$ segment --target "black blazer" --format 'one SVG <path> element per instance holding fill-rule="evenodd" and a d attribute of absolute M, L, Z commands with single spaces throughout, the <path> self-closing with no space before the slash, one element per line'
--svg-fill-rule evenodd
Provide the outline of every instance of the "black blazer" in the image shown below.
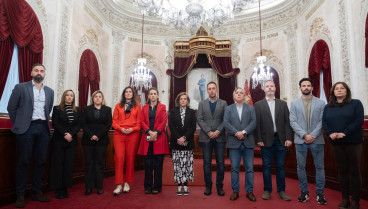
<path fill-rule="evenodd" d="M 77 141 L 77 133 L 80 131 L 81 127 L 81 111 L 79 107 L 77 107 L 77 112 L 73 112 L 74 115 L 74 119 L 72 123 L 69 123 L 69 120 L 67 116 L 66 111 L 61 111 L 58 106 L 54 106 L 53 110 L 52 119 L 52 125 L 54 129 L 54 133 L 52 138 L 51 141 L 51 146 L 64 147 L 71 146 L 75 146 L 78 144 Z M 70 133 L 74 139 L 70 142 L 69 142 L 63 138 L 65 133 Z"/>
<path fill-rule="evenodd" d="M 82 145 L 92 146 L 94 146 L 92 145 L 101 146 L 109 144 L 108 132 L 109 132 L 112 122 L 112 112 L 110 107 L 102 105 L 100 111 L 100 115 L 98 119 L 95 118 L 94 107 L 93 105 L 88 105 L 90 106 L 85 107 L 83 114 L 83 126 L 82 124 L 83 132 Z M 97 141 L 91 140 L 91 136 L 95 135 L 100 139 Z"/>
<path fill-rule="evenodd" d="M 256 139 L 256 143 L 263 142 L 265 147 L 271 147 L 273 143 L 274 134 L 274 130 L 272 117 L 271 112 L 266 99 L 264 99 L 255 103 L 256 119 L 257 125 L 255 135 Z M 289 110 L 286 102 L 275 98 L 275 120 L 277 131 L 280 141 L 281 145 L 284 145 L 286 140 L 292 140 L 292 133 L 290 123 L 289 114 Z"/>
<path fill-rule="evenodd" d="M 194 133 L 196 129 L 196 122 L 195 111 L 192 109 L 187 107 L 186 110 L 184 122 L 184 127 L 182 127 L 182 125 L 180 113 L 180 108 L 178 107 L 174 107 L 176 108 L 171 109 L 169 117 L 169 126 L 171 133 L 170 144 L 170 148 L 172 149 L 183 150 L 190 150 L 194 149 Z M 188 141 L 188 145 L 186 146 L 182 146 L 177 144 L 177 139 L 181 137 L 186 136 L 186 141 Z"/>

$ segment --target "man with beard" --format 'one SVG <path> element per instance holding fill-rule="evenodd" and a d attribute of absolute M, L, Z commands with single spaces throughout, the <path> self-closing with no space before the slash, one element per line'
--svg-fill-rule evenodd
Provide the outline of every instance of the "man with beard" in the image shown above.
<path fill-rule="evenodd" d="M 255 135 L 257 145 L 261 147 L 261 151 L 263 168 L 264 192 L 261 199 L 267 200 L 271 198 L 272 186 L 271 169 L 273 156 L 276 166 L 276 173 L 277 191 L 281 199 L 288 201 L 292 199 L 285 193 L 285 176 L 284 161 L 287 147 L 291 146 L 292 143 L 291 138 L 292 137 L 289 117 L 289 111 L 286 102 L 275 98 L 276 89 L 275 84 L 272 80 L 267 80 L 264 85 L 264 91 L 266 95 L 265 99 L 259 101 L 255 103 L 256 119 L 257 125 Z"/>
<path fill-rule="evenodd" d="M 322 119 L 325 103 L 312 95 L 313 87 L 313 83 L 311 79 L 307 78 L 302 78 L 299 83 L 299 88 L 302 94 L 301 98 L 298 99 L 291 103 L 290 116 L 290 120 L 291 126 L 295 132 L 294 136 L 294 140 L 296 152 L 297 164 L 297 172 L 299 180 L 299 185 L 301 190 L 301 194 L 298 198 L 298 202 L 306 202 L 309 198 L 309 191 L 307 185 L 307 178 L 305 169 L 307 152 L 310 149 L 314 162 L 316 173 L 316 186 L 317 202 L 320 204 L 328 204 L 323 195 L 325 183 L 324 160 L 324 140 L 322 132 Z"/>
<path fill-rule="evenodd" d="M 46 160 L 47 150 L 50 139 L 50 130 L 49 123 L 50 113 L 53 107 L 54 95 L 54 90 L 42 84 L 45 76 L 45 67 L 41 64 L 33 64 L 31 73 L 32 81 L 21 83 L 16 85 L 13 90 L 7 108 L 13 127 L 12 132 L 16 134 L 18 159 L 16 167 L 16 191 L 17 199 L 14 207 L 21 208 L 25 206 L 25 202 L 24 195 L 27 183 L 27 175 L 28 165 L 33 154 L 34 158 L 32 186 L 32 201 L 49 202 L 49 198 L 43 195 L 41 188 L 42 188 L 42 177 L 44 165 Z"/>

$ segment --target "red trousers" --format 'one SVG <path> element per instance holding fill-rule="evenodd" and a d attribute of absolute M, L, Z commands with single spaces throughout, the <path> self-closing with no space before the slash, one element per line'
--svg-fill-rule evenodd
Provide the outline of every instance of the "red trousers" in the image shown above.
<path fill-rule="evenodd" d="M 135 157 L 137 152 L 139 140 L 139 132 L 134 132 L 128 135 L 123 134 L 118 132 L 115 132 L 113 139 L 115 154 L 114 158 L 115 162 L 115 184 L 121 184 L 125 182 L 134 182 L 134 165 Z M 124 180 L 124 164 L 126 168 L 125 181 Z"/>

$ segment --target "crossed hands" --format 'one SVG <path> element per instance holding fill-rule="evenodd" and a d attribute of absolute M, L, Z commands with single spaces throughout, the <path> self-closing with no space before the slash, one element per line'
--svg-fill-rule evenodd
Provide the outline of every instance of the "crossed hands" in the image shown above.
<path fill-rule="evenodd" d="M 315 137 L 311 135 L 307 134 L 304 136 L 305 142 L 305 144 L 310 144 L 314 142 L 315 141 Z"/>
<path fill-rule="evenodd" d="M 150 131 L 147 133 L 151 136 L 150 137 L 149 141 L 155 141 L 157 138 L 157 132 Z"/>
<path fill-rule="evenodd" d="M 209 135 L 210 139 L 214 139 L 218 137 L 220 133 L 220 132 L 216 130 L 217 131 L 212 131 L 208 132 L 208 137 Z"/>
<path fill-rule="evenodd" d="M 69 142 L 71 142 L 73 139 L 71 134 L 69 133 L 65 133 L 64 135 L 64 139 L 68 141 Z"/>
<path fill-rule="evenodd" d="M 328 136 L 333 140 L 335 140 L 343 138 L 346 136 L 344 133 L 333 133 Z"/>
<path fill-rule="evenodd" d="M 122 133 L 127 135 L 131 133 L 133 131 L 132 128 L 127 129 L 123 128 L 121 130 Z"/>
<path fill-rule="evenodd" d="M 244 140 L 246 137 L 246 133 L 241 132 L 243 131 L 239 131 L 234 135 L 236 136 L 238 140 Z"/>
<path fill-rule="evenodd" d="M 185 146 L 184 141 L 185 143 L 185 139 L 182 137 L 181 137 L 177 139 L 177 144 L 183 146 Z"/>
<path fill-rule="evenodd" d="M 92 141 L 98 141 L 100 139 L 95 135 L 94 134 L 91 138 Z"/>

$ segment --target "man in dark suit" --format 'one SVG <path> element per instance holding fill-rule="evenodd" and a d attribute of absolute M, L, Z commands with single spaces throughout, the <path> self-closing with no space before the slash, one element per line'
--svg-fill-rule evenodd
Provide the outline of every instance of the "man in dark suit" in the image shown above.
<path fill-rule="evenodd" d="M 287 147 L 291 146 L 292 142 L 291 140 L 292 136 L 289 118 L 289 110 L 286 102 L 275 98 L 276 87 L 273 81 L 270 80 L 265 82 L 264 89 L 266 98 L 255 103 L 256 119 L 257 117 L 256 139 L 257 145 L 261 147 L 263 167 L 264 193 L 261 199 L 267 200 L 271 198 L 272 186 L 271 173 L 272 161 L 273 155 L 275 158 L 276 171 L 277 191 L 280 198 L 289 201 L 292 199 L 285 193 L 285 175 L 284 162 Z"/>
<path fill-rule="evenodd" d="M 50 113 L 53 107 L 54 95 L 54 91 L 43 84 L 46 68 L 41 64 L 34 64 L 31 71 L 32 81 L 17 84 L 14 88 L 10 97 L 7 109 L 13 126 L 12 132 L 16 134 L 17 144 L 18 161 L 16 167 L 16 189 L 17 199 L 14 207 L 24 207 L 25 205 L 24 195 L 27 182 L 27 174 L 28 164 L 33 154 L 34 156 L 33 174 L 32 187 L 32 201 L 48 202 L 50 199 L 44 196 L 41 190 L 42 184 L 42 178 L 43 170 L 46 159 L 47 151 L 50 139 L 50 130 L 49 123 Z"/>
<path fill-rule="evenodd" d="M 241 159 L 243 158 L 243 162 L 245 169 L 245 179 L 246 197 L 252 201 L 257 201 L 253 193 L 254 176 L 253 165 L 254 151 L 255 143 L 253 133 L 256 127 L 256 116 L 254 108 L 244 102 L 245 94 L 244 89 L 238 87 L 233 91 L 233 96 L 235 103 L 227 107 L 226 106 L 224 117 L 224 125 L 228 133 L 228 138 L 227 147 L 229 148 L 229 152 L 231 163 L 231 183 L 233 191 L 232 195 L 230 196 L 230 200 L 235 200 L 239 198 L 239 172 Z"/>
<path fill-rule="evenodd" d="M 217 98 L 217 84 L 214 82 L 209 82 L 207 85 L 207 91 L 209 98 L 204 100 L 199 103 L 197 114 L 197 121 L 201 129 L 199 138 L 200 146 L 202 147 L 203 155 L 203 160 L 204 176 L 206 188 L 204 192 L 205 195 L 210 195 L 212 188 L 212 171 L 211 167 L 212 157 L 212 150 L 214 149 L 215 153 L 217 168 L 217 173 L 216 182 L 217 192 L 219 196 L 223 196 L 226 194 L 223 190 L 224 168 L 224 156 L 226 139 L 224 134 L 224 130 L 223 119 L 225 109 L 227 105 L 225 101 Z"/>

